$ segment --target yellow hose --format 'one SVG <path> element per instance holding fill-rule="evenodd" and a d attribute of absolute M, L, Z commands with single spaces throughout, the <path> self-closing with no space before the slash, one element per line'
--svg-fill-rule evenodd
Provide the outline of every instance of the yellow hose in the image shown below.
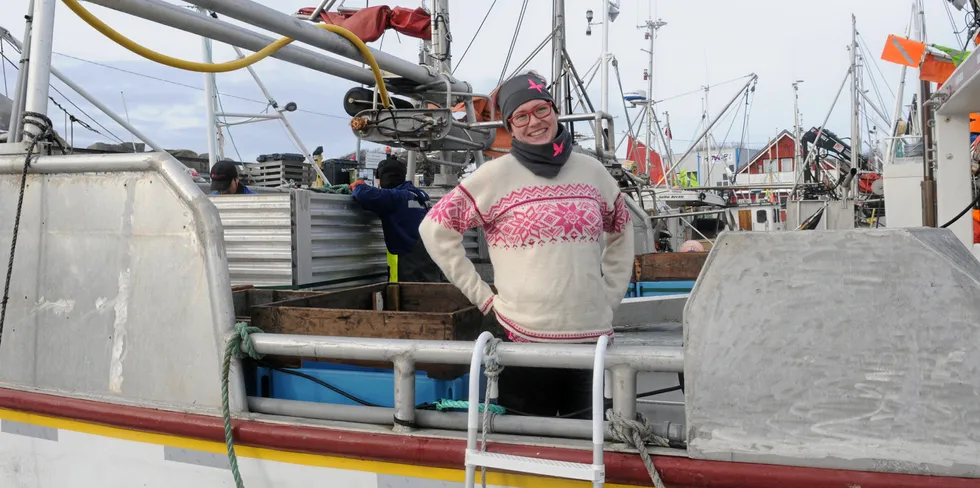
<path fill-rule="evenodd" d="M 86 9 L 76 0 L 62 0 L 74 13 L 100 33 L 130 51 L 152 61 L 175 68 L 194 72 L 217 73 L 229 72 L 247 67 L 269 56 L 295 40 L 288 37 L 282 37 L 259 51 L 240 59 L 222 63 L 203 63 L 178 59 L 149 49 L 133 41 L 107 25 Z M 372 70 L 379 92 L 382 104 L 386 109 L 391 107 L 389 96 L 379 67 L 371 51 L 361 39 L 348 30 L 336 25 L 318 23 L 314 25 L 342 36 L 356 46 Z"/>

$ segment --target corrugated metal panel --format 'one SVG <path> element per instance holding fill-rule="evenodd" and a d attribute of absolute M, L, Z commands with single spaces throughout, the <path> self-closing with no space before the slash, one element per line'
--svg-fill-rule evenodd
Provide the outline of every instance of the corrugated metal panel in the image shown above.
<path fill-rule="evenodd" d="M 333 195 L 304 191 L 295 191 L 296 230 L 297 274 L 300 283 L 312 283 L 351 278 L 364 277 L 364 279 L 348 281 L 333 287 L 347 287 L 359 284 L 386 281 L 387 266 L 386 249 L 380 220 L 375 215 L 363 210 L 347 195 Z"/>
<path fill-rule="evenodd" d="M 218 209 L 224 229 L 225 243 L 229 269 L 232 285 L 253 284 L 257 286 L 282 285 L 293 285 L 292 237 L 291 224 L 291 204 L 289 192 L 263 195 L 218 195 L 209 197 Z"/>

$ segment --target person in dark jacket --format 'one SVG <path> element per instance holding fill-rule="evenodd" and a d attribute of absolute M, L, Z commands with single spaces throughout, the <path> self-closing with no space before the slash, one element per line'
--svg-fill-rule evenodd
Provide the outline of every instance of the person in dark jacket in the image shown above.
<path fill-rule="evenodd" d="M 419 236 L 419 227 L 429 208 L 429 195 L 406 180 L 407 166 L 393 157 L 381 162 L 377 169 L 380 189 L 366 184 L 361 179 L 351 184 L 353 198 L 366 210 L 376 214 L 381 219 L 385 242 L 389 253 L 397 257 L 397 282 L 444 282 L 445 280 L 438 266 L 433 262 Z"/>
<path fill-rule="evenodd" d="M 226 194 L 254 194 L 256 193 L 240 182 L 236 164 L 229 161 L 222 161 L 216 163 L 211 169 L 210 173 L 211 177 L 210 187 L 211 195 Z"/>

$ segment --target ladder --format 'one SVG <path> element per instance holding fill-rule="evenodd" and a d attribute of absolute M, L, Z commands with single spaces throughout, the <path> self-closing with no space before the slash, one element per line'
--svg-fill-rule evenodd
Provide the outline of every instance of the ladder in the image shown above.
<path fill-rule="evenodd" d="M 475 488 L 476 468 L 480 467 L 568 479 L 591 481 L 594 488 L 602 488 L 605 480 L 605 473 L 603 453 L 604 439 L 604 366 L 608 337 L 600 336 L 597 343 L 593 367 L 592 416 L 593 463 L 587 464 L 486 452 L 478 450 L 477 437 L 479 426 L 479 394 L 480 368 L 484 360 L 484 352 L 487 342 L 493 338 L 492 333 L 484 332 L 476 340 L 470 365 L 467 440 L 465 456 L 465 488 Z"/>

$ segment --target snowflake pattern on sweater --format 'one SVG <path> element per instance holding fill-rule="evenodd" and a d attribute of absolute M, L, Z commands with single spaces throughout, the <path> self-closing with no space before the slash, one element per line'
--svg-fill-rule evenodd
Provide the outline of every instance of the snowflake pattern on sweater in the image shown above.
<path fill-rule="evenodd" d="M 557 178 L 550 179 L 530 175 L 511 155 L 491 161 L 438 201 L 429 212 L 420 229 L 427 250 L 449 279 L 485 314 L 492 310 L 512 340 L 526 342 L 592 342 L 601 335 L 612 335 L 611 317 L 626 291 L 633 262 L 633 236 L 629 210 L 617 184 L 597 160 L 574 154 Z M 462 247 L 462 235 L 470 228 L 483 228 L 494 268 L 496 295 L 479 276 Z"/>
<path fill-rule="evenodd" d="M 560 242 L 598 242 L 603 231 L 619 233 L 631 221 L 621 193 L 611 209 L 604 201 L 598 189 L 588 184 L 563 185 L 526 187 L 513 191 L 498 201 L 485 216 L 481 214 L 469 193 L 462 184 L 444 197 L 430 211 L 430 218 L 446 227 L 462 233 L 470 228 L 483 225 L 489 246 L 507 249 L 525 248 Z"/>

